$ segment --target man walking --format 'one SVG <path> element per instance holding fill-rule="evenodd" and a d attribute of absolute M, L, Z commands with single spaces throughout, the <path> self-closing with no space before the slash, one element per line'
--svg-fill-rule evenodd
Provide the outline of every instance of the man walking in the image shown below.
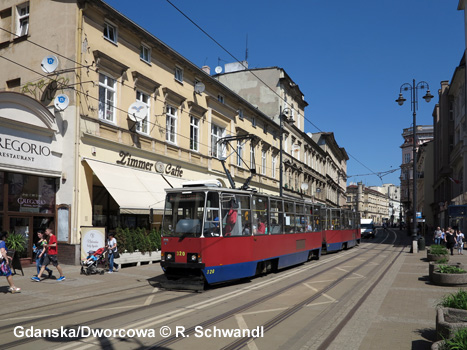
<path fill-rule="evenodd" d="M 438 228 L 434 231 L 434 242 L 436 245 L 440 245 L 442 237 L 442 232 L 440 227 L 436 227 Z"/>
<path fill-rule="evenodd" d="M 66 279 L 61 268 L 58 262 L 57 256 L 58 250 L 57 243 L 57 239 L 50 228 L 47 228 L 45 233 L 48 238 L 48 243 L 44 245 L 48 250 L 47 254 L 44 260 L 44 262 L 39 273 L 36 277 L 32 277 L 31 279 L 40 283 L 42 274 L 47 266 L 51 263 L 56 267 L 60 275 L 60 277 L 56 280 L 60 282 Z"/>

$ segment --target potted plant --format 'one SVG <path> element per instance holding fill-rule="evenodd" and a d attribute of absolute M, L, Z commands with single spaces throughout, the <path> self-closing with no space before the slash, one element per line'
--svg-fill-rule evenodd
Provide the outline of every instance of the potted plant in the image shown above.
<path fill-rule="evenodd" d="M 458 292 L 446 295 L 442 299 L 438 304 L 436 320 L 436 328 L 439 339 L 452 337 L 457 330 L 467 328 L 467 291 L 460 289 Z"/>
<path fill-rule="evenodd" d="M 463 328 L 458 330 L 454 333 L 452 338 L 444 339 L 436 342 L 432 344 L 431 350 L 452 350 L 467 349 L 467 329 Z"/>
<path fill-rule="evenodd" d="M 18 233 L 10 233 L 7 235 L 6 242 L 6 246 L 8 250 L 14 250 L 20 257 L 25 251 L 26 253 L 26 248 L 27 244 L 26 239 L 22 234 Z"/>
<path fill-rule="evenodd" d="M 7 248 L 10 253 L 15 251 L 15 254 L 20 260 L 22 266 L 27 266 L 31 263 L 31 259 L 26 257 L 27 246 L 27 242 L 26 237 L 19 233 L 10 232 L 7 236 L 5 243 Z M 19 268 L 19 266 L 16 267 Z"/>
<path fill-rule="evenodd" d="M 449 252 L 447 248 L 443 246 L 439 245 L 432 245 L 428 251 L 427 249 L 427 257 L 428 261 L 437 261 L 442 259 L 446 259 L 449 260 Z"/>
<path fill-rule="evenodd" d="M 462 268 L 461 265 L 446 265 L 442 264 L 435 267 L 431 276 L 431 282 L 437 285 L 460 285 L 467 284 L 467 271 Z"/>

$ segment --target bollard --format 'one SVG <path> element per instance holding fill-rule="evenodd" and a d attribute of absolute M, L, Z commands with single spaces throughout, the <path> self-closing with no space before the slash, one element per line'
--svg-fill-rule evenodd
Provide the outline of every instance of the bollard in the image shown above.
<path fill-rule="evenodd" d="M 415 240 L 413 240 L 412 243 L 412 252 L 414 253 L 418 253 L 418 242 Z"/>

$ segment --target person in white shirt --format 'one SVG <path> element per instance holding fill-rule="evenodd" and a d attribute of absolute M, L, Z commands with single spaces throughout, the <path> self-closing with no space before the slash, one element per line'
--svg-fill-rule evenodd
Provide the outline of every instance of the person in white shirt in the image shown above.
<path fill-rule="evenodd" d="M 117 253 L 117 242 L 115 238 L 113 233 L 109 233 L 107 245 L 109 264 L 109 269 L 108 273 L 113 273 L 114 267 L 115 265 L 115 271 L 118 271 L 118 264 L 114 262 L 114 256 L 116 251 Z"/>
<path fill-rule="evenodd" d="M 464 234 L 459 230 L 457 234 L 456 242 L 458 250 L 458 255 L 463 255 L 463 248 L 464 242 L 463 244 L 464 238 Z"/>

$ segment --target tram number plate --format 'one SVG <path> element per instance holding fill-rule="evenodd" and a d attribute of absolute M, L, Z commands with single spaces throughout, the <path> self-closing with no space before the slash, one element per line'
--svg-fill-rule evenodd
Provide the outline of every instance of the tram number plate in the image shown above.
<path fill-rule="evenodd" d="M 206 270 L 206 274 L 210 275 L 208 274 L 214 274 L 215 273 L 215 269 L 208 269 Z"/>
<path fill-rule="evenodd" d="M 177 251 L 176 254 L 176 256 L 185 256 L 186 254 L 186 252 L 184 251 Z"/>

